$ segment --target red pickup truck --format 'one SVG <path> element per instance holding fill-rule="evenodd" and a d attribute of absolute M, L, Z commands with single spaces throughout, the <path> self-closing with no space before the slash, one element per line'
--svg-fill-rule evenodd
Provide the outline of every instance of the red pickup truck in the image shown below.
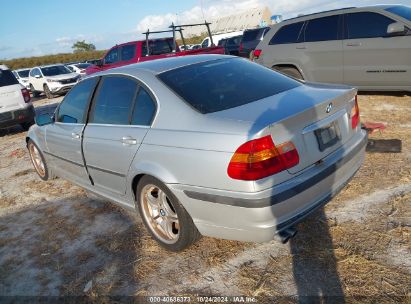
<path fill-rule="evenodd" d="M 130 64 L 163 58 L 179 56 L 202 54 L 224 54 L 224 48 L 220 46 L 215 46 L 194 50 L 185 50 L 183 51 L 179 49 L 177 44 L 174 52 L 174 39 L 172 37 L 168 38 L 152 39 L 148 40 L 149 52 L 147 52 L 147 40 L 134 41 L 125 43 L 112 47 L 96 65 L 89 66 L 86 70 L 87 75 L 97 72 L 113 68 Z"/>

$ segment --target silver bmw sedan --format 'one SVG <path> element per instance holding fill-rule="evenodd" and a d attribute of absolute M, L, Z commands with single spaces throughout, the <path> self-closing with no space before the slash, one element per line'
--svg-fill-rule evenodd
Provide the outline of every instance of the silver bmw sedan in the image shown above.
<path fill-rule="evenodd" d="M 26 140 L 33 165 L 41 179 L 46 180 L 58 176 L 121 205 L 139 212 L 148 231 L 159 244 L 172 251 L 182 250 L 194 242 L 202 235 L 242 241 L 264 242 L 272 240 L 278 232 L 282 237 L 292 236 L 294 225 L 312 212 L 326 203 L 347 184 L 363 163 L 367 138 L 360 126 L 356 90 L 345 86 L 307 83 L 298 81 L 241 58 L 216 55 L 200 55 L 157 60 L 104 71 L 83 80 L 67 94 L 51 118 L 48 114 L 37 116 L 37 123 L 29 130 Z"/>

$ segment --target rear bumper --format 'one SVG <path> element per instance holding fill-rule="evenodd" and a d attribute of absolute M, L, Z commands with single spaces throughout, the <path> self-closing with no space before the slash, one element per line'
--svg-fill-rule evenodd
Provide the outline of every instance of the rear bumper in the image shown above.
<path fill-rule="evenodd" d="M 23 109 L 20 109 L 7 112 L 0 113 L 0 128 L 6 128 L 26 122 L 33 121 L 35 116 L 34 106 L 31 103 L 29 106 Z"/>
<path fill-rule="evenodd" d="M 204 235 L 235 240 L 261 242 L 272 240 L 276 233 L 299 222 L 307 216 L 330 201 L 350 180 L 360 167 L 364 159 L 367 137 L 365 132 L 361 131 L 342 147 L 325 158 L 320 165 L 316 165 L 291 179 L 274 187 L 260 192 L 248 193 L 233 192 L 190 186 L 172 184 L 168 185 L 192 217 L 200 233 Z"/>

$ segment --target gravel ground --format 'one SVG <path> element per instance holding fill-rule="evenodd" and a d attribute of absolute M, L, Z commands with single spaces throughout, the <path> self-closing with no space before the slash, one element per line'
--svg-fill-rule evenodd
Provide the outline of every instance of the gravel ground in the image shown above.
<path fill-rule="evenodd" d="M 402 153 L 367 153 L 365 163 L 350 184 L 324 208 L 299 225 L 297 236 L 284 246 L 277 240 L 263 244 L 236 242 L 203 237 L 198 243 L 181 253 L 170 253 L 157 246 L 145 230 L 137 214 L 124 210 L 61 179 L 44 182 L 39 179 L 32 168 L 25 145 L 25 133 L 18 127 L 0 132 L 0 296 L 13 296 L 82 295 L 94 299 L 99 296 L 132 295 L 211 295 L 218 296 L 243 295 L 255 297 L 259 303 L 286 302 L 387 302 L 394 303 L 410 301 L 411 285 L 411 97 L 398 95 L 359 95 L 362 121 L 383 122 L 388 126 L 384 132 L 371 135 L 373 139 L 402 139 Z M 38 112 L 50 112 L 62 98 L 51 100 L 39 99 L 34 102 Z"/>

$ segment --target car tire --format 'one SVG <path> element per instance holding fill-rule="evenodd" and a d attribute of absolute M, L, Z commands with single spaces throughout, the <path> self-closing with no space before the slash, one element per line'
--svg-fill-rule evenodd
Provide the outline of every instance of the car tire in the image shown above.
<path fill-rule="evenodd" d="M 30 127 L 34 124 L 35 124 L 34 118 L 33 120 L 28 121 L 21 124 L 22 128 L 26 131 L 28 131 Z"/>
<path fill-rule="evenodd" d="M 293 67 L 274 67 L 274 70 L 278 71 L 286 75 L 296 79 L 303 80 L 304 80 L 304 78 L 300 72 L 299 71 L 299 70 Z"/>
<path fill-rule="evenodd" d="M 51 92 L 47 84 L 45 84 L 44 87 L 44 91 L 47 98 L 50 99 L 54 98 L 54 96 Z"/>
<path fill-rule="evenodd" d="M 38 97 L 39 95 L 39 94 L 34 88 L 32 84 L 30 84 L 30 90 L 33 96 L 34 97 Z"/>
<path fill-rule="evenodd" d="M 191 217 L 180 203 L 177 198 L 162 182 L 155 178 L 150 176 L 143 176 L 139 182 L 136 189 L 136 203 L 141 217 L 145 226 L 151 235 L 160 245 L 168 250 L 176 252 L 183 250 L 198 240 L 201 236 L 194 223 Z"/>
<path fill-rule="evenodd" d="M 30 139 L 29 140 L 27 144 L 27 147 L 29 151 L 30 158 L 36 172 L 42 180 L 46 181 L 55 177 L 49 167 L 48 167 L 42 152 L 41 151 L 35 143 Z"/>

